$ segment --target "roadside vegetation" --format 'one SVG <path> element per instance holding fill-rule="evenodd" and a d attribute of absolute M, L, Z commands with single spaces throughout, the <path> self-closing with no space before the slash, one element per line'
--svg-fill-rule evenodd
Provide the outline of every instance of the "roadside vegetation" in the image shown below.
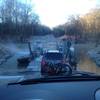
<path fill-rule="evenodd" d="M 75 38 L 76 42 L 78 39 L 79 44 L 81 42 L 94 42 L 96 43 L 96 47 L 100 42 L 100 38 L 99 40 L 100 36 L 100 8 L 96 8 L 94 9 L 90 9 L 92 10 L 88 13 L 82 16 L 74 16 L 74 15 L 69 17 L 68 23 L 67 21 L 64 25 L 60 25 L 58 26 L 53 29 L 55 37 L 56 36 L 60 36 L 66 34 L 67 36 L 71 36 Z"/>
<path fill-rule="evenodd" d="M 27 3 L 27 2 L 25 3 L 18 0 L 0 0 L 0 28 L 0 41 L 6 42 L 7 41 L 11 41 L 12 39 L 12 42 L 16 42 L 17 41 L 21 42 L 25 41 L 31 37 L 31 36 L 35 35 L 39 35 L 50 34 L 51 32 L 50 28 L 46 26 L 40 24 L 39 16 L 35 13 L 34 8 L 31 4 L 31 2 Z"/>

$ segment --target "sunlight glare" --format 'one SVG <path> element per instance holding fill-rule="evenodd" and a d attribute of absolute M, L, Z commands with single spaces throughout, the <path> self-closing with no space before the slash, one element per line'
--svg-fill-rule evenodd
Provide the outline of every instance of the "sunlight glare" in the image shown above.
<path fill-rule="evenodd" d="M 40 19 L 41 23 L 50 27 L 56 26 L 57 25 L 62 24 L 66 22 L 68 17 L 71 15 L 75 15 L 79 14 L 78 15 L 87 13 L 90 9 L 96 6 L 96 0 L 32 0 L 35 5 L 35 7 L 37 14 L 39 14 Z"/>

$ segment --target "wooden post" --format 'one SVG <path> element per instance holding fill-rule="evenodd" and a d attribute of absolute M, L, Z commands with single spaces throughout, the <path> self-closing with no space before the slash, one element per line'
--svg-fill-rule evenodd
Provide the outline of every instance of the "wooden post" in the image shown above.
<path fill-rule="evenodd" d="M 33 53 L 31 48 L 31 44 L 32 43 L 28 42 L 29 51 L 30 53 L 30 57 L 33 58 Z"/>

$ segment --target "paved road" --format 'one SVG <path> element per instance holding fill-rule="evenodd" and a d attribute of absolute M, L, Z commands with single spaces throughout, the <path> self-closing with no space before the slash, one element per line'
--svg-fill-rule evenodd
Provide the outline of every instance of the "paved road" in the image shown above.
<path fill-rule="evenodd" d="M 17 58 L 21 56 L 17 54 L 18 55 L 15 55 L 2 65 L 0 67 L 0 85 L 9 83 L 10 82 L 14 82 L 12 81 L 19 80 L 21 77 L 21 79 L 28 78 L 36 78 L 41 77 L 41 76 L 40 69 L 41 71 L 40 64 L 41 60 L 42 56 L 41 56 L 37 58 L 33 61 L 31 62 L 27 68 L 28 69 L 24 69 L 22 70 L 18 69 L 17 64 Z"/>

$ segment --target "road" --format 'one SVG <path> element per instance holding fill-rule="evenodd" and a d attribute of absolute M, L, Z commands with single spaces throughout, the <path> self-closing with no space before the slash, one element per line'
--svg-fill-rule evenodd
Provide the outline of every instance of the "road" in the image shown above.
<path fill-rule="evenodd" d="M 0 85 L 5 84 L 16 81 L 17 80 L 22 79 L 26 78 L 24 79 L 29 78 L 36 78 L 41 77 L 41 73 L 40 72 L 41 68 L 40 67 L 40 63 L 42 56 L 41 56 L 37 58 L 29 64 L 29 66 L 25 69 L 18 69 L 17 62 L 17 58 L 20 56 L 18 55 L 14 55 L 14 56 L 7 61 L 7 62 L 0 66 Z"/>

